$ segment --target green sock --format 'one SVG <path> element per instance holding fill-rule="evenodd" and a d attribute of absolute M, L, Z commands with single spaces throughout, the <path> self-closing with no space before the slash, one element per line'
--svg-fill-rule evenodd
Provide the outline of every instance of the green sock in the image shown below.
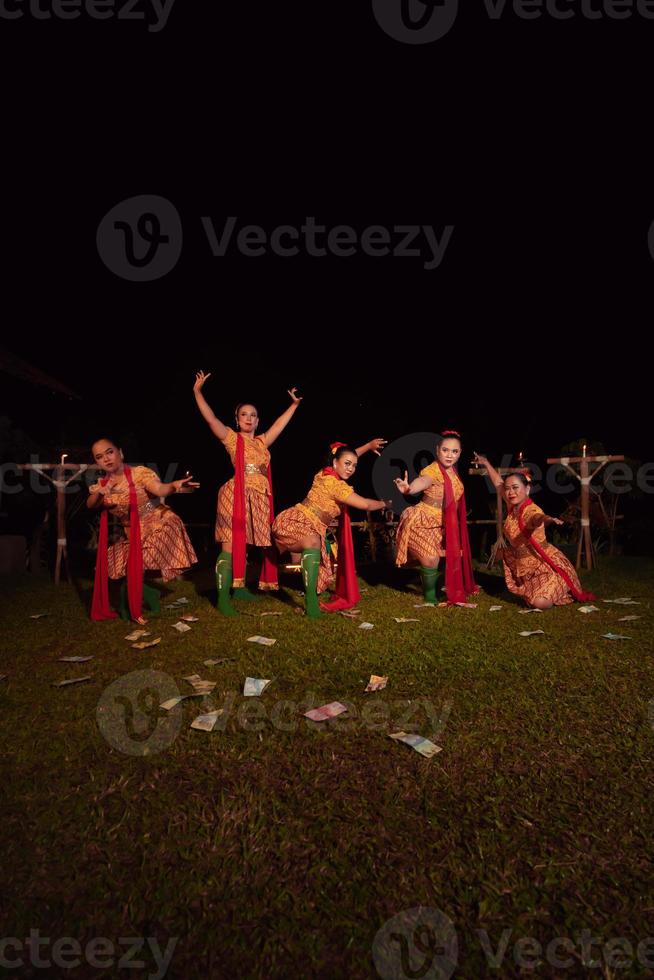
<path fill-rule="evenodd" d="M 232 590 L 232 598 L 247 601 L 260 601 L 261 597 L 254 594 L 244 585 L 243 587 L 234 587 Z M 246 581 L 247 571 L 247 563 L 246 565 L 244 577 L 244 582 Z"/>
<path fill-rule="evenodd" d="M 149 611 L 156 614 L 160 612 L 160 594 L 158 590 L 144 581 L 143 586 L 143 603 Z"/>
<path fill-rule="evenodd" d="M 303 549 L 301 563 L 304 587 L 305 591 L 305 612 L 308 618 L 319 618 L 324 614 L 320 611 L 317 590 L 317 585 L 321 554 L 320 549 L 314 548 Z"/>
<path fill-rule="evenodd" d="M 422 579 L 423 591 L 425 602 L 436 604 L 436 586 L 438 575 L 438 569 L 429 567 L 421 566 L 420 570 Z"/>
<path fill-rule="evenodd" d="M 233 578 L 232 565 L 232 557 L 231 553 L 222 551 L 219 556 L 216 565 L 216 580 L 218 592 L 218 608 L 220 612 L 227 616 L 233 616 L 237 615 L 230 602 L 230 591 Z"/>

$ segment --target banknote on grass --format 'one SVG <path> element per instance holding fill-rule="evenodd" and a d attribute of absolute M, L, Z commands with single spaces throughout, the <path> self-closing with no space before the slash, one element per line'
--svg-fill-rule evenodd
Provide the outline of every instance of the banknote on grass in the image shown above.
<path fill-rule="evenodd" d="M 335 701 L 314 709 L 304 712 L 304 716 L 314 721 L 320 722 L 325 721 L 338 716 L 348 710 L 346 705 L 339 702 Z"/>
<path fill-rule="evenodd" d="M 271 682 L 271 679 L 265 679 L 249 677 L 246 677 L 244 682 L 243 695 L 247 697 L 256 697 L 261 695 Z"/>
<path fill-rule="evenodd" d="M 132 649 L 143 650 L 151 648 L 157 645 L 161 642 L 161 636 L 151 641 L 147 641 L 139 642 L 132 644 Z"/>
<path fill-rule="evenodd" d="M 388 680 L 388 676 L 371 675 L 368 683 L 365 689 L 364 693 L 374 692 L 382 690 L 387 686 Z"/>
<path fill-rule="evenodd" d="M 151 633 L 143 629 L 136 629 L 129 634 L 124 638 L 126 641 L 133 642 L 137 641 L 147 636 L 151 636 Z"/>
<path fill-rule="evenodd" d="M 255 635 L 247 638 L 247 642 L 255 643 L 266 646 L 270 646 L 274 645 L 277 641 L 276 639 L 258 635 Z"/>
<path fill-rule="evenodd" d="M 425 737 L 418 734 L 401 732 L 392 733 L 388 736 L 396 741 L 400 741 L 410 746 L 416 751 L 427 758 L 431 758 L 443 749 Z"/>
<path fill-rule="evenodd" d="M 209 732 L 213 731 L 215 725 L 219 716 L 223 714 L 224 709 L 216 709 L 216 710 L 197 716 L 193 721 L 190 726 L 193 729 Z"/>
<path fill-rule="evenodd" d="M 54 682 L 52 686 L 58 687 L 62 687 L 80 683 L 90 680 L 92 677 L 92 675 L 86 675 L 82 677 L 63 680 L 58 682 Z"/>

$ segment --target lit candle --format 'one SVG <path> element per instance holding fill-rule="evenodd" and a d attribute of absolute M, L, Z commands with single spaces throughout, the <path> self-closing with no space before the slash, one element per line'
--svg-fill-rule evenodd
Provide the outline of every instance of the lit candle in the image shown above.
<path fill-rule="evenodd" d="M 521 464 L 523 460 L 523 453 L 521 450 L 518 455 L 518 460 Z"/>
<path fill-rule="evenodd" d="M 587 446 L 585 443 L 582 448 L 582 457 L 584 457 L 585 459 L 586 455 Z"/>
<path fill-rule="evenodd" d="M 68 454 L 67 453 L 63 453 L 61 456 L 60 465 L 63 466 L 64 464 L 65 459 L 66 459 Z"/>

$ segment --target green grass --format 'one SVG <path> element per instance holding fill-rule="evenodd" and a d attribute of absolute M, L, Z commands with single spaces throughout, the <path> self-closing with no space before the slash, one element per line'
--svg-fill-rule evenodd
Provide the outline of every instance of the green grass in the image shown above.
<path fill-rule="evenodd" d="M 414 609 L 419 593 L 370 584 L 359 605 L 374 631 L 334 614 L 314 624 L 298 614 L 300 593 L 237 606 L 243 614 L 232 621 L 219 616 L 209 600 L 210 579 L 199 574 L 168 591 L 190 597 L 187 609 L 163 612 L 146 627 L 163 642 L 153 649 L 135 652 L 123 638 L 133 627 L 119 621 L 93 625 L 75 588 L 29 578 L 0 581 L 4 648 L 0 686 L 6 797 L 2 823 L 4 935 L 28 937 L 30 927 L 51 938 L 155 936 L 164 947 L 168 937 L 179 937 L 167 977 L 375 977 L 371 948 L 376 932 L 390 916 L 420 905 L 442 910 L 455 923 L 459 944 L 458 978 L 524 976 L 512 957 L 516 939 L 531 935 L 544 944 L 587 928 L 604 941 L 623 936 L 635 946 L 654 934 L 653 840 L 654 676 L 651 635 L 654 564 L 643 559 L 605 559 L 584 581 L 601 599 L 630 594 L 642 604 L 624 608 L 597 602 L 600 613 L 581 615 L 575 605 L 524 617 L 496 579 L 486 578 L 494 594 L 481 593 L 477 609 Z M 219 683 L 209 698 L 185 701 L 170 716 L 156 706 L 172 692 L 147 682 L 134 708 L 116 708 L 108 695 L 103 716 L 110 740 L 98 728 L 98 700 L 111 682 L 138 669 L 165 672 L 183 693 L 192 690 L 181 676 L 196 672 Z M 134 713 L 132 746 L 160 724 L 181 726 L 168 747 L 145 755 L 125 755 L 125 711 Z M 260 730 L 249 730 L 242 688 L 245 675 L 274 679 L 262 697 Z M 558 972 L 544 962 L 532 976 L 654 976 L 635 960 L 628 970 L 585 970 L 577 958 L 573 967 Z M 444 750 L 430 761 L 386 736 L 401 727 L 433 738 Z M 300 712 L 333 699 L 351 703 L 349 715 L 319 726 L 308 724 Z M 495 948 L 504 930 L 512 930 L 506 958 L 496 972 L 487 965 L 476 930 L 486 930 Z M 223 727 L 208 735 L 188 728 L 197 713 L 231 705 Z M 65 976 L 146 976 L 146 971 L 81 967 Z M 187 610 L 201 617 L 188 634 L 177 634 L 170 626 Z M 373 695 L 362 693 L 371 673 L 389 675 L 388 688 Z M 91 673 L 93 679 L 78 686 L 54 688 L 53 681 Z M 278 638 L 270 649 L 244 642 L 255 632 Z M 59 664 L 59 655 L 93 654 L 89 664 Z M 633 638 L 614 642 L 600 638 L 610 630 Z M 203 667 L 203 659 L 235 658 L 217 667 Z M 546 634 L 522 639 L 518 631 L 539 628 Z M 419 623 L 395 624 L 394 616 L 416 616 Z M 262 610 L 282 610 L 282 617 L 258 618 Z M 642 617 L 631 624 L 616 621 L 632 612 Z M 287 729 L 270 721 L 276 711 Z"/>

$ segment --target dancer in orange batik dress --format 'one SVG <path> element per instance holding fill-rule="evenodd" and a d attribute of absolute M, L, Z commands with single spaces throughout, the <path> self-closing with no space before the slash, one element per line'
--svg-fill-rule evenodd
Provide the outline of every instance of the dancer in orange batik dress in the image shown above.
<path fill-rule="evenodd" d="M 583 591 L 580 581 L 572 564 L 556 547 L 547 541 L 545 527 L 551 524 L 562 525 L 561 519 L 549 517 L 530 497 L 530 481 L 523 472 L 515 472 L 502 478 L 483 455 L 475 454 L 475 462 L 485 466 L 495 486 L 503 488 L 508 507 L 508 515 L 503 526 L 506 545 L 502 553 L 506 585 L 511 592 L 522 597 L 532 608 L 547 609 L 555 605 L 563 605 L 578 601 L 592 601 L 595 597 L 592 593 Z"/>

